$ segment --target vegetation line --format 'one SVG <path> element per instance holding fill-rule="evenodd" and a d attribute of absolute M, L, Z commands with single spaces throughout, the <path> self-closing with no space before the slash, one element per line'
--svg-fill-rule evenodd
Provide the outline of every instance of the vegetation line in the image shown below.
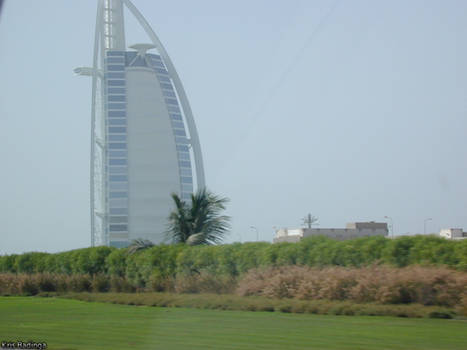
<path fill-rule="evenodd" d="M 90 302 L 100 302 L 118 304 L 142 306 L 169 307 L 177 307 L 205 309 L 272 312 L 318 314 L 324 315 L 373 316 L 385 316 L 427 318 L 443 318 L 450 319 L 456 317 L 456 311 L 452 308 L 433 306 L 424 306 L 419 304 L 401 305 L 383 305 L 374 303 L 358 304 L 350 302 L 331 301 L 327 300 L 305 301 L 290 299 L 274 299 L 262 297 L 241 297 L 234 295 L 200 294 L 147 293 L 70 293 L 61 295 L 53 293 L 44 293 L 39 296 L 48 297 L 57 296 L 61 298 L 73 299 Z"/>
<path fill-rule="evenodd" d="M 380 237 L 361 238 L 345 241 L 339 241 L 321 237 L 308 238 L 298 243 L 286 243 L 272 244 L 264 242 L 205 246 L 190 246 L 186 244 L 144 246 L 130 254 L 128 249 L 105 247 L 86 248 L 53 254 L 35 252 L 0 256 L 0 272 L 27 273 L 99 274 L 99 273 L 125 277 L 141 286 L 148 284 L 152 274 L 157 274 L 165 277 L 183 273 L 199 272 L 205 270 L 213 273 L 232 276 L 238 276 L 253 268 L 295 265 L 320 267 L 327 266 L 337 266 L 358 267 L 376 264 L 385 264 L 397 267 L 413 265 L 443 265 L 460 270 L 467 271 L 467 240 L 454 241 L 432 236 L 408 236 L 395 239 Z M 194 229 L 184 236 L 189 238 Z"/>

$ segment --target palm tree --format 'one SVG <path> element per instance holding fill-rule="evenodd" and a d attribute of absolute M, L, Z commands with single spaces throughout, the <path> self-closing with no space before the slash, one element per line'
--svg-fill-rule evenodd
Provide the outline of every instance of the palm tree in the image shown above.
<path fill-rule="evenodd" d="M 175 243 L 185 243 L 190 245 L 211 244 L 221 243 L 225 235 L 230 227 L 229 222 L 230 216 L 220 215 L 229 199 L 216 196 L 204 188 L 196 193 L 191 195 L 191 203 L 184 202 L 175 192 L 171 195 L 175 205 L 175 209 L 170 214 L 167 234 L 168 238 Z"/>
<path fill-rule="evenodd" d="M 139 251 L 150 248 L 150 247 L 154 246 L 154 243 L 146 239 L 134 239 L 133 241 L 132 239 L 132 243 L 128 248 L 128 254 L 133 254 Z"/>

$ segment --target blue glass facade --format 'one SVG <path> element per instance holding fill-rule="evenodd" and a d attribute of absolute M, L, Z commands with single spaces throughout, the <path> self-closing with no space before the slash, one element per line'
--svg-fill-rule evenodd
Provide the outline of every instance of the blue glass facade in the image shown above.
<path fill-rule="evenodd" d="M 106 115 L 107 134 L 106 163 L 107 172 L 106 177 L 106 188 L 107 224 L 106 231 L 110 239 L 110 245 L 121 247 L 128 244 L 128 230 L 128 170 L 127 166 L 128 162 L 126 149 L 127 149 L 127 126 L 125 76 L 125 51 L 107 51 L 104 64 Z M 115 233 L 118 235 L 119 240 L 114 240 Z"/>
<path fill-rule="evenodd" d="M 129 229 L 132 224 L 128 222 L 129 214 L 129 198 L 131 191 L 128 186 L 128 166 L 129 162 L 127 149 L 128 132 L 127 128 L 128 120 L 126 105 L 126 88 L 125 71 L 126 67 L 143 67 L 152 69 L 155 73 L 160 85 L 170 119 L 176 148 L 180 180 L 180 193 L 182 200 L 189 200 L 193 191 L 193 172 L 190 153 L 190 149 L 185 126 L 174 87 L 164 64 L 160 56 L 153 54 L 146 54 L 145 57 L 140 56 L 134 51 L 129 52 L 112 50 L 106 52 L 104 63 L 105 123 L 107 132 L 106 139 L 106 170 L 105 174 L 106 188 L 106 232 L 110 240 L 110 246 L 122 246 L 122 242 L 129 239 Z"/>
<path fill-rule="evenodd" d="M 166 96 L 165 101 L 170 115 L 172 128 L 177 149 L 177 153 L 180 175 L 180 177 L 185 176 L 192 178 L 193 175 L 189 149 L 187 145 L 189 143 L 186 137 L 186 132 L 175 91 L 167 70 L 159 55 L 151 54 L 147 54 L 150 63 L 154 69 L 162 90 L 163 95 Z M 192 179 L 191 182 L 191 186 L 180 185 L 181 191 L 181 198 L 184 200 L 189 200 L 193 191 Z M 127 53 L 128 56 L 130 54 L 135 55 L 135 53 Z"/>

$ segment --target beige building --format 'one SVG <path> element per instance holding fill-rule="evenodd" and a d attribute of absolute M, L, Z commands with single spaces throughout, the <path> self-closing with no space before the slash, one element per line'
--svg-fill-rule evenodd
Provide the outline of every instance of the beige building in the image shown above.
<path fill-rule="evenodd" d="M 315 236 L 324 236 L 338 240 L 344 240 L 364 237 L 377 236 L 382 236 L 386 237 L 388 234 L 388 228 L 386 223 L 368 222 L 357 222 L 353 223 L 348 223 L 345 228 L 308 228 L 290 229 L 284 228 L 277 230 L 272 243 L 287 242 L 298 242 L 303 238 Z"/>
<path fill-rule="evenodd" d="M 461 228 L 450 228 L 448 229 L 441 229 L 440 233 L 438 234 L 443 238 L 456 240 L 467 239 L 467 232 L 463 232 L 463 229 Z"/>

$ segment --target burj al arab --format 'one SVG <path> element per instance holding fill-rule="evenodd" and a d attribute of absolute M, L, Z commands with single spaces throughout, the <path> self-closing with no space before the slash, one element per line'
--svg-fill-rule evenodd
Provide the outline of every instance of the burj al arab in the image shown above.
<path fill-rule="evenodd" d="M 170 194 L 175 192 L 184 200 L 188 200 L 193 191 L 205 187 L 202 156 L 198 135 L 190 106 L 184 89 L 172 62 L 158 37 L 143 16 L 130 0 L 99 0 L 97 14 L 92 67 L 81 67 L 74 70 L 78 74 L 92 77 L 90 181 L 91 246 L 105 245 L 124 248 L 134 239 L 148 239 L 155 243 L 162 243 L 168 215 L 173 206 Z M 134 16 L 147 35 L 148 42 L 126 43 L 124 16 Z"/>

